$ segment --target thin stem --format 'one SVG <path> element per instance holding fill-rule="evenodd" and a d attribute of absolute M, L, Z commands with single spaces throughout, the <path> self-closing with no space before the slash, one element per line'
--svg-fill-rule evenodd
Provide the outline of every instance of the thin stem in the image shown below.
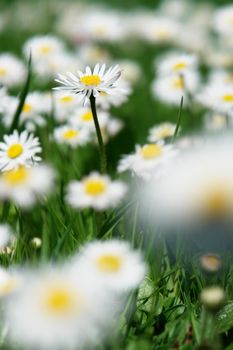
<path fill-rule="evenodd" d="M 107 161 L 106 154 L 100 127 L 97 115 L 96 108 L 95 98 L 93 94 L 91 94 L 90 99 L 91 108 L 95 126 L 97 138 L 98 139 L 99 149 L 100 156 L 101 170 L 102 173 L 106 173 L 107 169 Z"/>
<path fill-rule="evenodd" d="M 178 133 L 180 127 L 181 119 L 183 104 L 183 97 L 182 95 L 181 100 L 179 108 L 178 117 L 176 126 L 175 131 L 173 137 L 173 143 Z"/>

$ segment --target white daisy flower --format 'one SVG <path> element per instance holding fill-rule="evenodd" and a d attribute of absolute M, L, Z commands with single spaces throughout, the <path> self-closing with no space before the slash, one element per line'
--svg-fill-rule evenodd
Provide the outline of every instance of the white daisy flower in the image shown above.
<path fill-rule="evenodd" d="M 2 249 L 6 247 L 10 241 L 13 236 L 13 233 L 11 227 L 7 224 L 0 224 L 0 249 Z"/>
<path fill-rule="evenodd" d="M 80 98 L 76 95 L 72 93 L 68 92 L 60 91 L 54 91 L 53 95 L 54 101 L 54 108 L 55 112 L 54 115 L 55 119 L 59 122 L 63 122 L 68 120 L 70 119 L 70 115 L 79 107 L 80 107 Z"/>
<path fill-rule="evenodd" d="M 223 35 L 233 35 L 233 5 L 227 5 L 229 6 L 224 6 L 217 9 L 214 17 L 214 21 L 213 26 L 216 31 Z"/>
<path fill-rule="evenodd" d="M 141 68 L 138 64 L 138 63 L 132 60 L 126 59 L 128 60 L 120 60 L 120 62 L 119 63 L 122 68 L 122 77 L 124 80 L 129 82 L 133 84 L 137 83 L 137 82 L 140 78 L 142 74 Z"/>
<path fill-rule="evenodd" d="M 118 41 L 124 39 L 126 33 L 125 26 L 124 17 L 119 14 L 119 13 L 115 11 L 111 11 L 103 9 L 101 11 L 97 11 L 95 7 L 94 11 L 88 11 L 83 17 L 80 23 L 80 31 L 81 35 L 87 39 L 96 41 L 108 41 L 113 42 Z"/>
<path fill-rule="evenodd" d="M 124 156 L 119 163 L 118 168 L 118 172 L 123 172 L 128 170 L 132 170 L 132 173 L 145 180 L 149 180 L 153 177 L 160 177 L 164 170 L 164 165 L 171 161 L 172 158 L 176 155 L 176 151 L 172 145 L 165 145 L 161 143 L 147 144 L 143 146 L 136 145 L 136 152 L 131 155 Z"/>
<path fill-rule="evenodd" d="M 28 168 L 24 166 L 20 166 L 16 169 L 10 170 L 5 172 L 0 175 L 0 200 L 9 200 L 14 202 L 23 208 L 30 208 L 38 199 L 43 198 L 43 196 L 49 193 L 54 182 L 54 174 L 53 170 L 49 167 L 44 165 L 38 165 L 31 168 Z"/>
<path fill-rule="evenodd" d="M 74 126 L 68 125 L 64 125 L 54 129 L 54 138 L 58 143 L 62 144 L 66 144 L 74 148 L 78 146 L 79 145 L 85 145 L 90 139 L 90 135 L 87 128 L 79 128 Z"/>
<path fill-rule="evenodd" d="M 175 74 L 168 76 L 160 77 L 154 80 L 152 86 L 152 90 L 153 96 L 165 103 L 176 105 L 180 105 L 182 96 L 183 96 L 184 100 L 184 105 L 187 104 L 188 96 L 187 92 L 194 94 L 198 88 L 199 82 L 199 78 L 198 74 L 193 72 L 185 73 L 185 78 Z"/>
<path fill-rule="evenodd" d="M 226 129 L 229 125 L 228 125 L 231 120 L 228 121 L 226 115 L 224 115 L 217 113 L 208 113 L 205 115 L 204 122 L 205 128 L 210 131 L 217 131 Z"/>
<path fill-rule="evenodd" d="M 75 208 L 86 208 L 91 207 L 97 210 L 104 210 L 109 208 L 116 207 L 119 203 L 124 197 L 127 190 L 127 186 L 123 182 L 119 181 L 111 181 L 109 177 L 101 175 L 96 172 L 94 172 L 80 181 L 72 181 L 68 186 L 66 199 L 69 204 Z"/>
<path fill-rule="evenodd" d="M 25 130 L 19 134 L 17 130 L 14 130 L 13 134 L 9 135 L 4 135 L 3 138 L 4 142 L 0 142 L 0 171 L 6 171 L 17 168 L 19 166 L 24 165 L 28 167 L 40 161 L 42 159 L 37 154 L 41 152 L 41 149 L 38 137 L 34 137 L 34 135 L 29 133 Z"/>
<path fill-rule="evenodd" d="M 86 62 L 87 64 L 92 65 L 96 64 L 96 62 L 100 62 L 102 64 L 108 62 L 110 62 L 111 57 L 109 52 L 105 49 L 104 48 L 93 43 L 86 43 L 80 47 L 78 51 L 78 54 L 82 62 Z"/>
<path fill-rule="evenodd" d="M 233 84 L 231 85 L 226 84 L 224 85 L 219 85 L 215 86 L 217 85 L 213 83 L 208 85 L 197 95 L 197 99 L 202 105 L 207 107 L 215 111 L 231 116 L 233 115 Z"/>
<path fill-rule="evenodd" d="M 26 69 L 24 65 L 17 57 L 12 54 L 8 53 L 4 53 L 0 55 L 0 84 L 11 87 L 21 84 L 25 80 L 26 74 Z"/>
<path fill-rule="evenodd" d="M 77 108 L 71 116 L 70 115 L 69 122 L 73 125 L 74 125 L 78 127 L 83 127 L 95 132 L 95 127 L 92 112 L 89 106 L 84 106 L 86 107 L 81 107 Z M 98 119 L 100 127 L 100 128 L 104 128 L 107 124 L 109 119 L 109 114 L 105 111 L 98 111 Z"/>
<path fill-rule="evenodd" d="M 211 72 L 209 78 L 209 84 L 224 85 L 233 85 L 233 73 L 232 71 L 216 69 Z"/>
<path fill-rule="evenodd" d="M 152 43 L 166 43 L 171 42 L 175 40 L 178 34 L 179 28 L 177 22 L 169 18 L 161 17 L 157 17 L 149 15 L 150 16 L 146 16 L 146 21 L 142 16 L 141 21 L 141 26 L 136 23 L 137 27 L 136 31 L 140 31 L 137 33 L 142 37 L 148 41 Z"/>
<path fill-rule="evenodd" d="M 105 72 L 105 65 L 101 65 L 97 64 L 92 72 L 91 68 L 87 66 L 85 72 L 77 71 L 77 76 L 69 72 L 66 76 L 58 73 L 58 79 L 54 79 L 63 86 L 58 87 L 54 89 L 61 90 L 66 90 L 82 96 L 84 99 L 85 104 L 92 93 L 96 97 L 101 93 L 112 94 L 116 94 L 122 90 L 119 88 L 117 82 L 120 77 L 121 73 L 118 65 L 111 67 Z"/>
<path fill-rule="evenodd" d="M 151 128 L 149 131 L 148 141 L 152 143 L 155 142 L 159 141 L 164 139 L 173 137 L 174 133 L 175 133 L 176 125 L 172 123 L 168 122 L 164 122 L 166 123 L 161 123 Z"/>
<path fill-rule="evenodd" d="M 7 94 L 1 96 L 0 105 L 1 120 L 6 127 L 10 127 L 11 123 L 12 125 L 13 118 L 19 103 L 19 99 L 18 98 L 14 96 L 10 96 Z"/>
<path fill-rule="evenodd" d="M 58 54 L 64 51 L 64 46 L 63 42 L 56 37 L 51 35 L 46 35 L 42 36 L 37 36 L 33 37 L 26 41 L 23 48 L 24 54 L 28 57 L 31 52 L 33 59 L 33 63 L 34 61 L 43 60 L 47 60 L 51 55 Z"/>
<path fill-rule="evenodd" d="M 232 221 L 233 207 L 233 169 L 232 160 L 233 145 L 231 139 L 227 135 L 223 135 L 220 139 L 207 140 L 196 146 L 192 145 L 176 158 L 176 161 L 171 163 L 167 170 L 167 175 L 160 181 L 155 182 L 150 185 L 148 191 L 148 196 L 146 200 L 150 199 L 152 205 L 156 210 L 155 216 L 165 224 L 184 223 L 193 223 L 194 225 L 203 221 L 222 220 L 226 219 Z"/>
<path fill-rule="evenodd" d="M 114 314 L 116 308 L 111 303 L 109 295 L 103 290 L 94 277 L 90 280 L 82 271 L 78 270 L 75 275 L 70 272 L 68 268 L 62 268 L 58 269 L 50 268 L 49 270 L 41 271 L 31 271 L 26 275 L 24 284 L 12 298 L 6 300 L 4 314 L 4 318 L 9 327 L 8 341 L 19 344 L 24 348 L 34 348 L 50 350 L 54 350 L 62 348 L 71 350 L 85 348 L 94 348 L 98 342 L 102 339 L 105 334 L 106 329 L 110 331 Z"/>
<path fill-rule="evenodd" d="M 83 65 L 79 58 L 75 55 L 67 52 L 60 52 L 62 53 L 57 53 L 47 57 L 47 59 L 39 60 L 35 61 L 33 65 L 33 70 L 37 73 L 37 77 L 42 83 L 50 81 L 54 79 L 59 72 L 65 75 L 67 71 L 75 71 L 78 69 L 82 69 Z"/>
<path fill-rule="evenodd" d="M 104 92 L 100 92 L 96 101 L 96 105 L 105 110 L 108 110 L 111 106 L 118 107 L 120 106 L 128 100 L 128 96 L 132 93 L 132 89 L 128 82 L 126 82 L 121 76 L 118 81 L 118 86 L 120 89 L 117 94 L 108 94 Z"/>
<path fill-rule="evenodd" d="M 190 71 L 194 71 L 197 69 L 198 61 L 197 56 L 193 54 L 177 53 L 174 52 L 166 54 L 165 55 L 159 58 L 159 60 L 156 59 L 155 64 L 155 66 L 157 70 L 159 75 L 178 74 L 185 74 L 185 73 Z"/>
<path fill-rule="evenodd" d="M 91 276 L 95 276 L 101 280 L 103 284 L 115 292 L 126 292 L 138 287 L 138 286 L 145 276 L 146 270 L 145 262 L 144 264 L 141 254 L 137 251 L 132 250 L 127 242 L 116 240 L 109 241 L 95 241 L 88 244 L 83 248 L 74 265 L 82 266 L 86 269 L 86 273 L 91 280 Z"/>

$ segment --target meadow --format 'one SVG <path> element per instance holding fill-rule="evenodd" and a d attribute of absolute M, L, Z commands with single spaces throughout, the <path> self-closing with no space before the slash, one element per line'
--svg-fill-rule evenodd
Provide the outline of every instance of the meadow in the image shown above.
<path fill-rule="evenodd" d="M 0 257 L 0 349 L 5 350 L 118 350 L 224 350 L 233 350 L 233 269 L 232 265 L 233 235 L 233 8 L 231 1 L 145 0 L 78 1 L 70 0 L 1 0 L 0 7 Z"/>

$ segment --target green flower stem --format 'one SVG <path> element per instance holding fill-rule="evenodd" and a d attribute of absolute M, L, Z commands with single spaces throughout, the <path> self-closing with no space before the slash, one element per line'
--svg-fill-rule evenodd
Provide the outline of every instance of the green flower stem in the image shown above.
<path fill-rule="evenodd" d="M 105 147 L 104 145 L 100 127 L 97 115 L 96 108 L 95 98 L 93 94 L 91 94 L 90 99 L 91 109 L 94 121 L 96 132 L 97 137 L 99 146 L 100 161 L 101 167 L 101 171 L 102 173 L 106 173 L 107 169 L 107 161 Z"/>

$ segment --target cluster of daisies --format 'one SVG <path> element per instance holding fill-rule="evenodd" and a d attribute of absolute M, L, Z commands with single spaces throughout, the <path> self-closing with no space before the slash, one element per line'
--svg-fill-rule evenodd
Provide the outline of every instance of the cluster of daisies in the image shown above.
<path fill-rule="evenodd" d="M 68 262 L 62 265 L 50 266 L 33 269 L 0 269 L 0 296 L 2 303 L 2 321 L 5 326 L 4 333 L 0 335 L 10 344 L 23 346 L 23 348 L 56 349 L 60 348 L 73 349 L 91 348 L 108 338 L 109 333 L 116 333 L 119 323 L 119 318 L 124 309 L 127 298 L 130 292 L 137 288 L 143 279 L 146 272 L 146 267 L 139 252 L 132 250 L 126 242 L 115 240 L 103 242 L 97 241 L 83 246 L 79 253 Z M 10 234 L 8 227 L 0 227 L 0 232 L 3 236 L 1 244 L 8 239 Z"/>

